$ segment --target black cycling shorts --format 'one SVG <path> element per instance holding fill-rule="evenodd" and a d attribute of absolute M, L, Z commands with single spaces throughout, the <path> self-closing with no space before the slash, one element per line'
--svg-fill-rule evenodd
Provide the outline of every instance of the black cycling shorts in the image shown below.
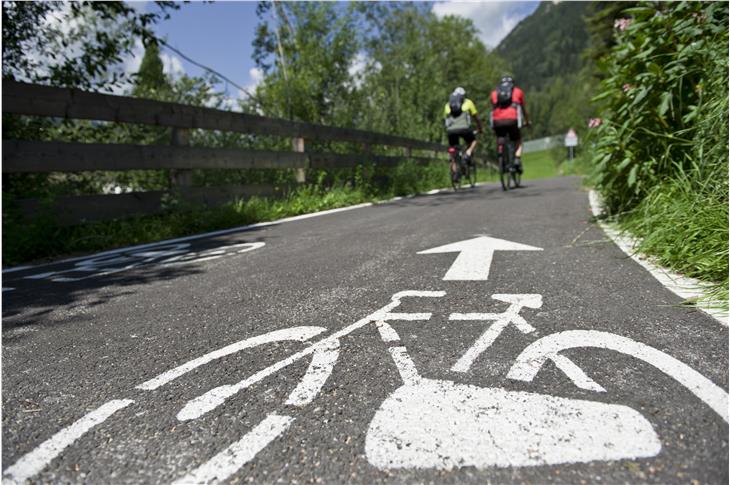
<path fill-rule="evenodd" d="M 471 144 L 475 139 L 474 133 L 472 129 L 467 129 L 465 130 L 447 134 L 449 146 L 455 147 L 459 145 L 459 137 L 463 138 L 464 141 L 467 146 Z"/>
<path fill-rule="evenodd" d="M 517 124 L 517 120 L 494 120 L 493 124 L 493 128 L 497 137 L 505 137 L 509 136 L 510 140 L 514 142 L 517 142 L 521 140 L 521 134 Z"/>

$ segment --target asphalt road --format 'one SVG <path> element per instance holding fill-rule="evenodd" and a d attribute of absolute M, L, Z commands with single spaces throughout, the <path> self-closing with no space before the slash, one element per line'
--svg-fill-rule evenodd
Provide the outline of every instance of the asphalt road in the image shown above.
<path fill-rule="evenodd" d="M 412 198 L 305 219 L 3 273 L 2 388 L 2 482 L 63 483 L 452 483 L 728 483 L 728 329 L 704 314 L 678 305 L 680 300 L 626 256 L 591 221 L 587 194 L 574 177 L 528 182 L 526 188 L 504 193 L 494 185 Z"/>

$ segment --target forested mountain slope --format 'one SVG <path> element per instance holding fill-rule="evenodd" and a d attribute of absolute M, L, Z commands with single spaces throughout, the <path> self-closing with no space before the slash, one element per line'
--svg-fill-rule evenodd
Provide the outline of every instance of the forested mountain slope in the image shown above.
<path fill-rule="evenodd" d="M 542 2 L 535 12 L 521 21 L 502 41 L 494 51 L 511 62 L 516 79 L 526 89 L 544 89 L 555 76 L 561 76 L 579 71 L 583 65 L 581 54 L 588 45 L 589 36 L 584 19 L 591 2 Z"/>

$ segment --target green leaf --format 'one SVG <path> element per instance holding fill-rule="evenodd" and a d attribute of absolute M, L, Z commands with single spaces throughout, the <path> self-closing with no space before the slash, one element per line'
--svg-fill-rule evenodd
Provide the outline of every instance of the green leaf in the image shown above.
<path fill-rule="evenodd" d="M 652 15 L 657 12 L 654 8 L 648 7 L 631 7 L 633 8 L 628 8 L 622 11 L 622 13 L 626 14 L 639 16 L 640 15 Z"/>
<path fill-rule="evenodd" d="M 669 108 L 673 96 L 672 92 L 664 92 L 661 96 L 660 104 L 658 110 L 658 114 L 663 117 Z"/>
<path fill-rule="evenodd" d="M 639 166 L 640 165 L 636 164 L 630 170 L 627 183 L 629 188 L 632 188 L 636 183 L 637 177 L 637 173 Z"/>

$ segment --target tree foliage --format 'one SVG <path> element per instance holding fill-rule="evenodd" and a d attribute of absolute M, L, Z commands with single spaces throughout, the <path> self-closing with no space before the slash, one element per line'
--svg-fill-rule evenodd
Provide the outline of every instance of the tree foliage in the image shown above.
<path fill-rule="evenodd" d="M 87 1 L 79 2 L 38 2 L 8 1 L 2 3 L 3 19 L 3 57 L 2 68 L 3 78 L 8 78 L 68 87 L 107 89 L 121 86 L 128 81 L 126 74 L 119 67 L 125 56 L 130 54 L 139 38 L 145 45 L 155 38 L 151 29 L 155 23 L 168 16 L 168 10 L 180 8 L 174 1 L 156 1 L 157 12 L 141 13 L 122 1 L 100 2 Z"/>
<path fill-rule="evenodd" d="M 367 2 L 344 5 L 326 2 L 318 3 L 260 2 L 258 10 L 260 21 L 254 46 L 256 64 L 267 74 L 256 95 L 262 102 L 259 108 L 264 113 L 324 124 L 353 127 L 434 141 L 444 141 L 442 111 L 450 93 L 456 86 L 463 85 L 484 116 L 490 87 L 487 80 L 496 77 L 505 64 L 490 53 L 478 38 L 476 29 L 471 21 L 456 17 L 436 18 L 428 4 L 390 2 L 386 3 Z"/>
<path fill-rule="evenodd" d="M 727 171 L 728 7 L 726 3 L 683 2 L 662 4 L 646 3 L 624 11 L 625 21 L 617 24 L 616 43 L 604 60 L 606 78 L 601 84 L 601 93 L 594 99 L 603 103 L 603 123 L 599 129 L 595 179 L 599 188 L 606 196 L 609 209 L 614 213 L 628 210 L 640 202 L 654 185 L 679 173 L 695 173 L 704 190 L 708 182 L 721 184 L 720 196 L 727 204 Z M 709 122 L 718 129 L 705 129 Z"/>

